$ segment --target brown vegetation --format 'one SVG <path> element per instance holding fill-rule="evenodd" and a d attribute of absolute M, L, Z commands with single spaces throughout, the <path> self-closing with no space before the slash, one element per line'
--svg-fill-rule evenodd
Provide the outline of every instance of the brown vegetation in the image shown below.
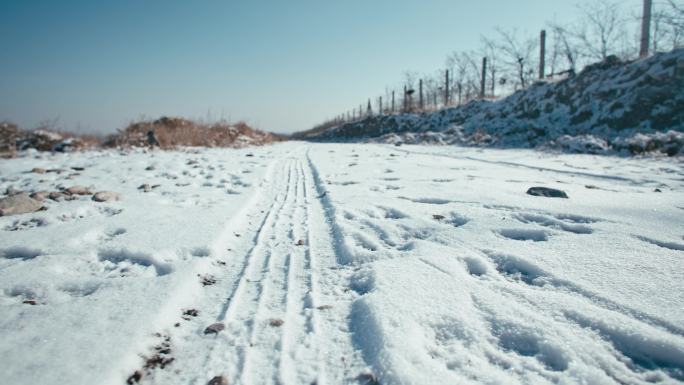
<path fill-rule="evenodd" d="M 0 122 L 0 157 L 14 157 L 17 151 L 29 149 L 35 149 L 39 151 L 67 152 L 100 147 L 118 147 L 122 148 L 135 146 L 146 147 L 153 144 L 163 149 L 171 149 L 181 146 L 230 147 L 238 148 L 253 145 L 261 145 L 283 140 L 284 137 L 254 129 L 243 122 L 232 124 L 225 122 L 220 122 L 209 124 L 200 123 L 181 118 L 162 117 L 156 120 L 134 122 L 115 134 L 109 136 L 103 140 L 100 136 L 85 134 L 77 134 L 61 130 L 45 125 L 33 130 L 25 130 L 10 122 Z"/>
<path fill-rule="evenodd" d="M 105 145 L 118 147 L 139 146 L 150 146 L 149 133 L 153 133 L 160 147 L 164 149 L 174 148 L 179 146 L 230 147 L 244 147 L 250 145 L 261 145 L 281 140 L 283 139 L 277 135 L 254 129 L 243 122 L 232 124 L 225 122 L 206 124 L 196 122 L 182 118 L 173 117 L 163 117 L 153 121 L 142 121 L 132 123 L 124 129 L 111 136 L 106 140 Z"/>

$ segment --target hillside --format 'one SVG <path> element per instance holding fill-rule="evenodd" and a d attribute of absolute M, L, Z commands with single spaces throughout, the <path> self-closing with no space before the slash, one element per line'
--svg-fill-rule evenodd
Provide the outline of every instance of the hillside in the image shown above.
<path fill-rule="evenodd" d="M 549 147 L 580 152 L 598 153 L 616 151 L 635 153 L 661 151 L 671 155 L 681 154 L 684 138 L 684 48 L 667 53 L 657 54 L 647 59 L 623 62 L 614 57 L 586 67 L 578 75 L 558 81 L 539 82 L 526 89 L 496 101 L 478 100 L 461 106 L 423 113 L 374 116 L 325 129 L 318 128 L 293 135 L 297 139 L 320 141 L 374 141 L 394 143 L 427 143 L 450 144 L 455 143 L 504 147 Z"/>

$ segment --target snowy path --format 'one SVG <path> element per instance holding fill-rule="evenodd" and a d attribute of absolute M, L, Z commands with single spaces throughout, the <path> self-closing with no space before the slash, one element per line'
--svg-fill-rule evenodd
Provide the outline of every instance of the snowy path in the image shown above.
<path fill-rule="evenodd" d="M 679 160 L 633 159 L 541 153 L 527 150 L 487 150 L 447 147 L 317 144 L 289 143 L 247 150 L 117 154 L 105 152 L 27 157 L 4 162 L 0 188 L 51 189 L 78 183 L 124 193 L 122 202 L 96 203 L 86 197 L 47 203 L 47 211 L 0 219 L 0 303 L 5 315 L 0 321 L 0 369 L 9 383 L 218 384 L 217 376 L 230 384 L 583 384 L 684 383 L 684 166 Z M 557 187 L 567 192 L 570 199 L 533 197 L 524 193 L 531 186 Z M 36 166 L 80 169 L 79 173 L 26 173 Z M 160 186 L 147 193 L 137 188 L 142 182 Z"/>
<path fill-rule="evenodd" d="M 247 215 L 249 223 L 238 223 L 225 235 L 237 239 L 225 241 L 232 246 L 228 254 L 245 256 L 236 269 L 215 269 L 204 274 L 213 276 L 219 282 L 206 291 L 209 295 L 202 305 L 195 308 L 201 315 L 193 320 L 195 328 L 184 337 L 172 332 L 170 336 L 175 342 L 175 372 L 159 371 L 150 379 L 156 383 L 175 382 L 204 384 L 214 376 L 224 376 L 230 384 L 248 384 L 265 383 L 295 384 L 314 383 L 321 384 L 353 382 L 354 376 L 363 375 L 365 365 L 352 345 L 346 319 L 353 296 L 346 293 L 347 280 L 334 273 L 336 263 L 323 213 L 305 148 L 299 148 L 275 162 L 268 182 L 261 186 L 260 199 Z M 216 335 L 204 335 L 203 328 L 214 323 L 224 323 L 225 329 Z M 234 236 L 241 232 L 250 237 Z"/>

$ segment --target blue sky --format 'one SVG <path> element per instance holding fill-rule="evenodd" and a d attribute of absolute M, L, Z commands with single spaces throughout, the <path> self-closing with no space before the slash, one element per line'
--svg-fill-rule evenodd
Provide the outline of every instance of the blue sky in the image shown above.
<path fill-rule="evenodd" d="M 106 1 L 3 0 L 0 4 L 0 120 L 10 120 L 30 129 L 42 121 L 57 119 L 61 128 L 89 132 L 110 132 L 140 117 L 154 118 L 165 115 L 215 120 L 221 118 L 246 121 L 258 128 L 278 132 L 290 132 L 308 128 L 326 118 L 344 112 L 369 98 L 382 94 L 386 86 L 397 86 L 406 70 L 432 74 L 443 65 L 449 51 L 476 49 L 481 35 L 493 35 L 495 27 L 514 28 L 535 33 L 549 20 L 567 21 L 576 18 L 575 2 L 560 0 L 479 0 L 475 1 L 443 0 L 245 1 L 174 1 L 128 0 Z"/>

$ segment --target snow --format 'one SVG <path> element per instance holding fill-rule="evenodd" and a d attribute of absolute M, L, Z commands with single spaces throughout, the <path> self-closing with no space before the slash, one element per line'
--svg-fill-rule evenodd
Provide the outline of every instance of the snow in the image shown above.
<path fill-rule="evenodd" d="M 138 370 L 141 384 L 205 384 L 216 376 L 225 376 L 229 384 L 454 384 L 628 384 L 684 382 L 684 194 L 684 167 L 679 158 L 648 159 L 460 147 L 365 144 L 314 144 L 290 142 L 246 149 L 187 149 L 180 151 L 96 151 L 56 154 L 29 152 L 19 158 L 0 162 L 0 190 L 51 191 L 75 185 L 121 193 L 121 201 L 99 203 L 85 196 L 69 201 L 43 201 L 48 210 L 0 218 L 0 366 L 5 384 L 124 384 Z M 524 192 L 537 185 L 565 190 L 569 199 L 530 196 Z M 216 322 L 225 325 L 219 333 L 205 334 L 205 329 Z M 36 167 L 66 170 L 41 174 L 28 172 Z M 138 189 L 144 183 L 156 188 Z"/>
<path fill-rule="evenodd" d="M 474 100 L 458 106 L 416 113 L 403 112 L 368 116 L 349 122 L 343 122 L 325 129 L 320 127 L 298 133 L 297 137 L 311 140 L 333 142 L 373 142 L 397 144 L 453 144 L 507 148 L 550 148 L 581 153 L 634 155 L 643 153 L 677 155 L 684 146 L 684 103 L 684 88 L 679 86 L 684 79 L 684 49 L 677 49 L 670 52 L 657 54 L 645 59 L 623 62 L 613 57 L 586 67 L 577 75 L 558 81 L 539 81 L 511 95 L 495 100 Z"/>

